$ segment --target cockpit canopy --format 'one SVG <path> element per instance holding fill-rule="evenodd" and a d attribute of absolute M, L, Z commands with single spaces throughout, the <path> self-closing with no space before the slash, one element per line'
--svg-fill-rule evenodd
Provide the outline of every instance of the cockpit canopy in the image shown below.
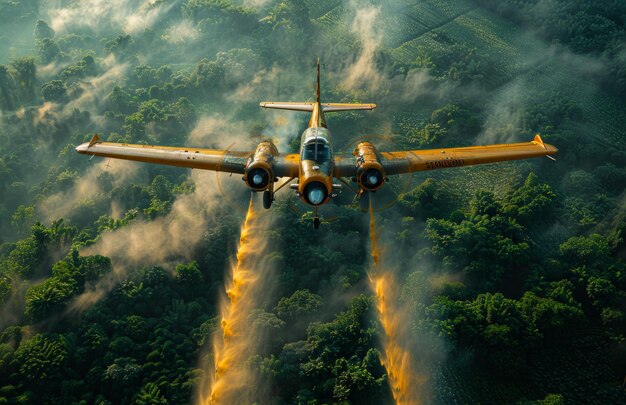
<path fill-rule="evenodd" d="M 311 160 L 320 164 L 328 162 L 331 157 L 330 132 L 325 128 L 319 127 L 317 128 L 309 128 L 302 134 L 302 141 L 301 160 Z"/>

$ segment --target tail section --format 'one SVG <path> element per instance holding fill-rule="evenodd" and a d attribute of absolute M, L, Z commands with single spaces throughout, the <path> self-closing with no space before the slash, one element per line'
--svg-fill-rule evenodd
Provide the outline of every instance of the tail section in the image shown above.
<path fill-rule="evenodd" d="M 323 113 L 329 112 L 359 110 L 373 110 L 377 105 L 372 103 L 367 104 L 353 103 L 321 103 L 320 78 L 320 60 L 318 57 L 317 62 L 316 89 L 316 102 L 261 102 L 260 106 L 264 108 L 285 110 L 311 112 L 312 114 L 311 123 L 315 123 L 315 126 L 325 126 Z"/>

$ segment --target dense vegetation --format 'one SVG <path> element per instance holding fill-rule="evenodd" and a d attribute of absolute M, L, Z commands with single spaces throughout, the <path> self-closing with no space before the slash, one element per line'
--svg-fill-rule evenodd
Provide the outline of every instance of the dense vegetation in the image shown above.
<path fill-rule="evenodd" d="M 72 150 L 95 132 L 112 141 L 167 145 L 186 144 L 243 149 L 271 137 L 285 153 L 295 146 L 305 118 L 297 114 L 272 115 L 257 108 L 262 99 L 293 101 L 312 98 L 313 63 L 318 54 L 324 63 L 322 92 L 330 102 L 379 102 L 379 111 L 328 116 L 338 149 L 349 151 L 355 140 L 368 135 L 382 147 L 418 148 L 529 140 L 535 132 L 560 149 L 556 163 L 547 159 L 415 174 L 408 188 L 390 184 L 399 193 L 397 205 L 378 214 L 383 248 L 402 283 L 398 297 L 409 310 L 414 340 L 409 344 L 425 376 L 431 403 L 609 404 L 626 402 L 621 386 L 626 374 L 626 204 L 626 154 L 623 129 L 626 124 L 626 5 L 620 1 L 561 0 L 344 2 L 339 0 L 250 1 L 206 0 L 123 2 L 0 0 L 0 373 L 0 403 L 115 403 L 158 404 L 191 402 L 205 366 L 201 360 L 218 325 L 217 302 L 236 244 L 247 196 L 241 181 L 179 169 L 90 160 Z M 309 214 L 295 215 L 290 206 L 296 203 L 284 196 L 276 201 L 268 255 L 276 273 L 271 302 L 253 312 L 255 332 L 265 337 L 264 349 L 249 360 L 265 381 L 263 403 L 388 403 L 392 399 L 379 357 L 374 300 L 364 280 L 370 263 L 367 215 L 349 203 L 332 209 L 320 232 L 312 232 Z"/>

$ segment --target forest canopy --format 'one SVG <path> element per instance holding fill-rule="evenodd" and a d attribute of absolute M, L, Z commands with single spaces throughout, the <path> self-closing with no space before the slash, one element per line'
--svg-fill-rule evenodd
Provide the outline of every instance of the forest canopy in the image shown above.
<path fill-rule="evenodd" d="M 213 374 L 211 348 L 223 318 L 220 305 L 237 252 L 249 194 L 240 178 L 176 168 L 94 159 L 76 154 L 74 148 L 98 133 L 105 141 L 251 150 L 262 140 L 271 139 L 283 154 L 295 152 L 308 116 L 262 112 L 259 101 L 313 101 L 315 58 L 322 60 L 322 98 L 329 102 L 376 102 L 377 111 L 327 115 L 337 152 L 349 152 L 366 137 L 381 150 L 420 149 L 527 141 L 537 133 L 560 149 L 556 162 L 544 159 L 417 173 L 404 180 L 391 177 L 388 186 L 398 195 L 394 206 L 375 214 L 382 261 L 398 281 L 393 296 L 410 336 L 405 344 L 420 378 L 420 399 L 425 403 L 605 404 L 626 402 L 622 385 L 626 371 L 626 205 L 625 128 L 626 118 L 626 5 L 623 1 L 541 0 L 352 1 L 272 0 L 259 1 L 203 0 L 127 2 L 0 0 L 0 375 L 0 403 L 131 404 L 180 404 L 198 401 L 201 382 Z M 369 220 L 345 189 L 339 204 L 322 213 L 322 230 L 311 230 L 311 213 L 284 190 L 273 205 L 260 266 L 271 268 L 263 298 L 245 317 L 259 348 L 244 361 L 261 382 L 252 391 L 253 402 L 279 404 L 393 404 L 394 391 L 383 363 L 385 326 L 378 317 L 380 302 L 367 284 L 372 264 Z"/>

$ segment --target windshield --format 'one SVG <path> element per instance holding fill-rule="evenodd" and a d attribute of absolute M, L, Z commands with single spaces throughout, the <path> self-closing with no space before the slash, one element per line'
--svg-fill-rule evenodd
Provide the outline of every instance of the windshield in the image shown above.
<path fill-rule="evenodd" d="M 327 162 L 330 158 L 330 150 L 329 145 L 323 142 L 312 142 L 304 145 L 302 153 L 302 160 L 312 160 L 318 163 L 322 163 Z"/>
<path fill-rule="evenodd" d="M 305 161 L 314 162 L 313 167 L 317 167 L 320 172 L 330 176 L 332 157 L 332 148 L 331 144 L 330 133 L 326 128 L 321 127 L 307 128 L 302 135 L 301 161 Z"/>

